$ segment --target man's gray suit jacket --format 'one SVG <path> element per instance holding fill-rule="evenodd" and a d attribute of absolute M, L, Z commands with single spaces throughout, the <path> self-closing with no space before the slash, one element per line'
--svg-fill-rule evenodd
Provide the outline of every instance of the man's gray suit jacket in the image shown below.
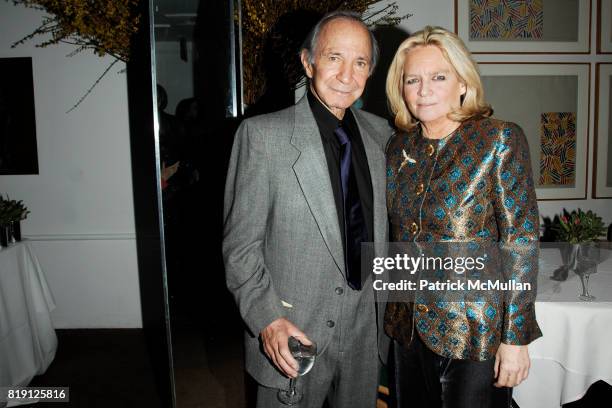
<path fill-rule="evenodd" d="M 318 344 L 319 353 L 324 352 L 331 339 L 331 331 L 326 322 L 338 320 L 342 298 L 333 291 L 346 282 L 342 238 L 324 151 L 319 130 L 305 96 L 296 105 L 280 111 L 244 120 L 236 134 L 228 172 L 224 202 L 224 233 L 223 248 L 227 285 L 234 296 L 248 330 L 245 336 L 246 369 L 261 385 L 278 388 L 286 387 L 287 381 L 266 357 L 260 346 L 259 334 L 269 323 L 284 316 Z M 362 137 L 370 170 L 373 190 L 374 242 L 385 242 L 389 236 L 385 196 L 385 164 L 384 149 L 392 131 L 384 120 L 372 114 L 352 109 Z M 382 331 L 382 310 L 378 311 L 378 322 L 371 321 L 372 330 L 378 330 L 380 358 L 385 362 L 388 340 Z M 362 290 L 373 290 L 369 285 Z"/>

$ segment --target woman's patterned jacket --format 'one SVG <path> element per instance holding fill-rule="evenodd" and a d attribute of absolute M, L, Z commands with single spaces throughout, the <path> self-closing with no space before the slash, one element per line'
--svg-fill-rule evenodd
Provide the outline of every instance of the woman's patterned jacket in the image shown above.
<path fill-rule="evenodd" d="M 429 348 L 440 355 L 451 358 L 481 361 L 493 358 L 501 342 L 514 345 L 525 345 L 542 335 L 536 320 L 534 307 L 539 229 L 539 215 L 532 177 L 528 144 L 521 128 L 515 124 L 490 118 L 477 118 L 464 121 L 454 133 L 443 139 L 438 140 L 423 138 L 419 125 L 406 133 L 397 133 L 390 141 L 387 148 L 387 202 L 390 224 L 390 240 L 404 242 L 500 242 L 496 245 L 527 249 L 529 261 L 518 251 L 509 249 L 499 262 L 503 276 L 518 282 L 531 282 L 533 292 L 513 291 L 501 301 L 472 302 L 468 301 L 419 303 L 420 301 L 388 303 L 385 315 L 385 332 L 405 347 L 411 342 L 415 330 Z"/>

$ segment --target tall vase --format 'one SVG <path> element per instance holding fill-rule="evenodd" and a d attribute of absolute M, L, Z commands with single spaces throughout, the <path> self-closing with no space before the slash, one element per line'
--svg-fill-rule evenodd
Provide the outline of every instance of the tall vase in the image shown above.
<path fill-rule="evenodd" d="M 568 244 L 567 248 L 566 257 L 567 255 L 566 262 L 569 270 L 576 271 L 578 267 L 579 263 L 579 257 L 581 249 L 581 244 L 577 243 L 575 244 Z"/>
<path fill-rule="evenodd" d="M 12 221 L 7 224 L 8 233 L 8 237 L 9 245 L 15 244 L 16 242 L 14 235 L 14 230 L 13 223 Z"/>
<path fill-rule="evenodd" d="M 20 220 L 16 220 L 11 222 L 12 230 L 12 234 L 14 241 L 14 242 L 18 242 L 22 240 L 20 224 Z"/>
<path fill-rule="evenodd" d="M 0 224 L 0 247 L 8 247 L 9 243 L 9 229 L 8 224 Z"/>
<path fill-rule="evenodd" d="M 560 248 L 561 256 L 563 264 L 553 272 L 553 274 L 550 278 L 557 281 L 563 281 L 567 280 L 570 269 L 575 271 L 578 262 L 578 258 L 580 249 L 580 244 L 563 243 Z"/>

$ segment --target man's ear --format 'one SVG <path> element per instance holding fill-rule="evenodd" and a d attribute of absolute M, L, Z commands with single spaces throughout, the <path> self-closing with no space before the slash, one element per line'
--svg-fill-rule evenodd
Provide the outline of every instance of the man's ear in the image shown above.
<path fill-rule="evenodd" d="M 308 54 L 307 50 L 303 49 L 301 52 L 300 56 L 301 62 L 304 68 L 306 74 L 309 79 L 312 79 L 313 75 L 313 71 L 312 66 L 309 62 Z"/>

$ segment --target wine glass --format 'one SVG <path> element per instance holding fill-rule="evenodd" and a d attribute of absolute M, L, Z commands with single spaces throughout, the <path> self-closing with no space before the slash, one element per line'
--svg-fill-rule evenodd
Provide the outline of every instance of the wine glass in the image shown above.
<path fill-rule="evenodd" d="M 288 341 L 289 350 L 298 363 L 298 376 L 302 376 L 308 373 L 311 369 L 313 367 L 317 351 L 317 346 L 315 342 L 310 345 L 306 345 L 302 343 L 295 337 L 291 336 Z M 289 390 L 279 390 L 277 395 L 280 402 L 286 405 L 295 405 L 302 399 L 303 394 L 296 390 L 297 377 L 290 379 Z"/>
<path fill-rule="evenodd" d="M 580 248 L 577 258 L 576 267 L 574 271 L 580 278 L 582 288 L 582 292 L 579 296 L 579 299 L 585 301 L 593 301 L 597 298 L 589 293 L 589 281 L 590 275 L 597 272 L 597 264 L 599 260 L 599 248 L 591 243 L 587 243 L 583 244 L 579 244 Z"/>

